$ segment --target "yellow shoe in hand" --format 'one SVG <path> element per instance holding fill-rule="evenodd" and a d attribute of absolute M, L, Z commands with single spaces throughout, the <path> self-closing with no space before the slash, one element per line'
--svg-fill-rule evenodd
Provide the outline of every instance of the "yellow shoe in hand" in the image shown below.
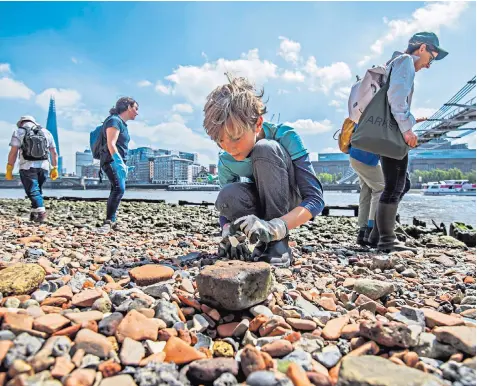
<path fill-rule="evenodd" d="M 59 176 L 58 170 L 57 167 L 53 167 L 50 172 L 50 176 L 51 180 L 56 180 Z"/>
<path fill-rule="evenodd" d="M 6 180 L 13 180 L 13 165 L 7 164 L 6 171 L 6 177 L 5 175 Z"/>

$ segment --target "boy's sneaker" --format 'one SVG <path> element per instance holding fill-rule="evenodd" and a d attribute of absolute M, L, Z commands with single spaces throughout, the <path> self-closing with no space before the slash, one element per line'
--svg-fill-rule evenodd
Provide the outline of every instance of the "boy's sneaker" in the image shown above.
<path fill-rule="evenodd" d="M 38 217 L 38 213 L 36 212 L 30 212 L 30 214 L 29 221 L 36 222 L 37 222 Z"/>
<path fill-rule="evenodd" d="M 271 242 L 267 244 L 261 243 L 257 245 L 254 249 L 252 256 L 252 261 L 263 261 L 268 263 L 276 267 L 283 268 L 287 268 L 291 265 L 293 261 L 293 257 L 291 249 L 289 246 L 289 237 L 285 237 L 284 239 L 277 241 Z"/>
<path fill-rule="evenodd" d="M 114 223 L 110 220 L 105 220 L 102 226 L 96 229 L 96 233 L 99 234 L 105 234 L 103 235 L 110 233 L 113 229 L 114 231 Z"/>

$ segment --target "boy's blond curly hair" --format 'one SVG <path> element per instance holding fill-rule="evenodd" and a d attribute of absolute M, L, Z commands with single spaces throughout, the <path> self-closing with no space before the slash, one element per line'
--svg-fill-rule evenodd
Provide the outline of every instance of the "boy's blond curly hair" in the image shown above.
<path fill-rule="evenodd" d="M 267 112 L 264 102 L 261 100 L 264 94 L 264 90 L 257 92 L 253 84 L 243 77 L 233 77 L 228 73 L 226 73 L 229 83 L 219 86 L 208 95 L 204 109 L 204 118 L 203 125 L 207 133 L 215 142 L 219 142 L 224 134 L 228 135 L 231 139 L 237 139 L 241 137 L 246 130 L 254 130 L 258 118 Z"/>

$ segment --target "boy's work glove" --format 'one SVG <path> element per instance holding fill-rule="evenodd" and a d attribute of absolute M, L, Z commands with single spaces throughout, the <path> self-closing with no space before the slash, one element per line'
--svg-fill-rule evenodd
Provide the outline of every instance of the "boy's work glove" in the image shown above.
<path fill-rule="evenodd" d="M 56 180 L 59 176 L 59 175 L 57 167 L 53 167 L 50 172 L 50 177 L 52 181 Z"/>
<path fill-rule="evenodd" d="M 13 170 L 14 166 L 10 164 L 7 164 L 6 171 L 6 177 L 5 175 L 6 180 L 13 180 Z"/>
<path fill-rule="evenodd" d="M 254 215 L 249 215 L 240 218 L 234 221 L 231 227 L 231 234 L 240 229 L 249 239 L 252 244 L 254 244 L 260 241 L 267 243 L 280 240 L 286 237 L 288 233 L 288 229 L 286 223 L 279 218 L 277 218 L 267 221 L 260 219 Z"/>
<path fill-rule="evenodd" d="M 246 261 L 250 259 L 251 253 L 246 243 L 245 236 L 243 235 L 231 235 L 230 230 L 230 224 L 225 224 L 223 228 L 222 235 L 222 239 L 219 245 L 218 253 L 220 257 L 227 257 L 231 259 L 241 260 Z"/>

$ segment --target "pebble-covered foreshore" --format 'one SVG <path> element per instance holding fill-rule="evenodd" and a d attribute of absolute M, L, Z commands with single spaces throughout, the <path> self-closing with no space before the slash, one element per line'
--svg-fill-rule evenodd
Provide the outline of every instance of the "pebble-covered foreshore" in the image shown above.
<path fill-rule="evenodd" d="M 123 201 L 120 208 L 118 230 L 104 237 L 93 232 L 105 212 L 105 202 L 45 201 L 49 216 L 47 224 L 33 224 L 28 221 L 29 207 L 27 200 L 0 200 L 0 385 L 93 386 L 214 385 L 286 386 L 331 385 L 349 386 L 476 385 L 476 316 L 475 249 L 451 237 L 413 226 L 402 229 L 417 238 L 409 241 L 418 248 L 419 253 L 399 252 L 387 255 L 356 245 L 356 218 L 320 217 L 290 233 L 296 262 L 288 269 L 276 269 L 267 264 L 220 260 L 216 254 L 220 235 L 216 213 L 212 208 Z"/>

